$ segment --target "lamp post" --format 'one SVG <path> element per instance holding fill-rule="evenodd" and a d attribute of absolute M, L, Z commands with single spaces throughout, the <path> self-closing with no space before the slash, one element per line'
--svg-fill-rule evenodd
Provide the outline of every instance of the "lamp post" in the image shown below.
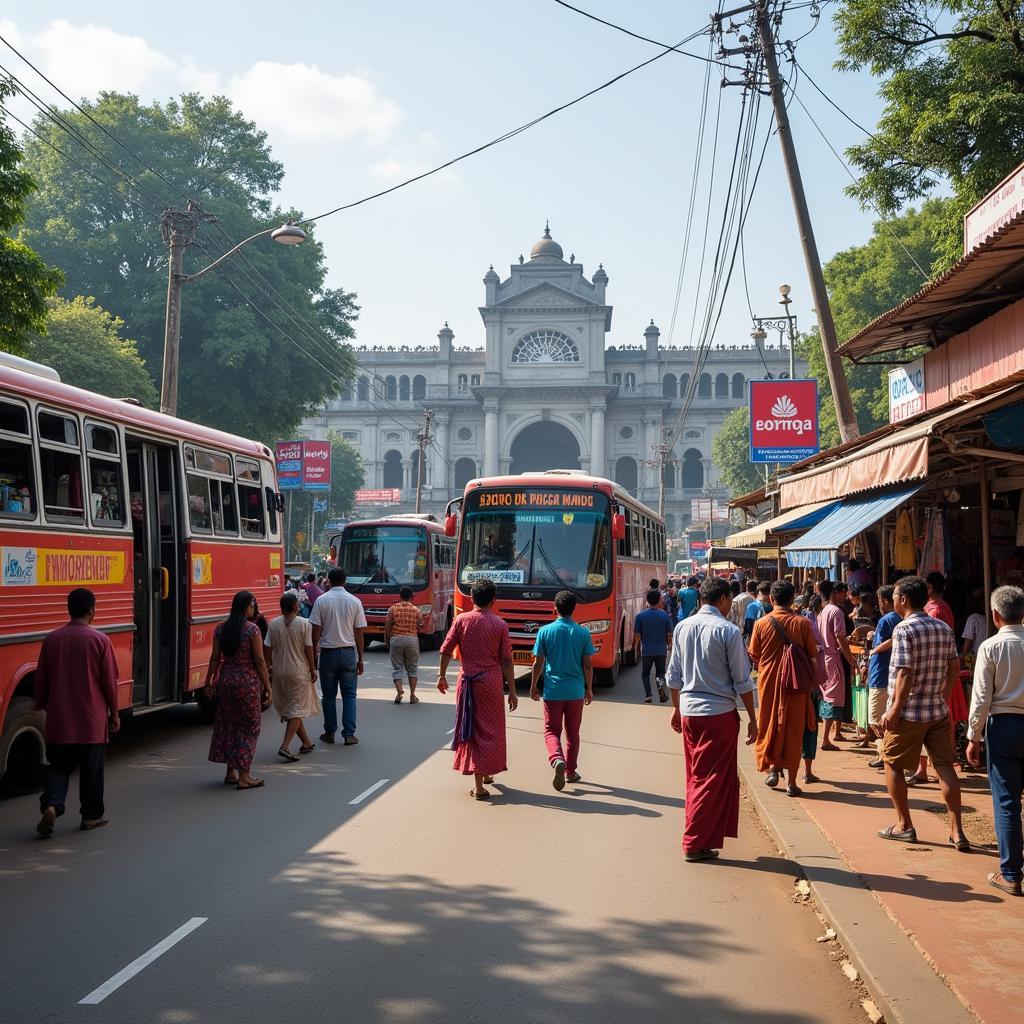
<path fill-rule="evenodd" d="M 785 313 L 782 317 L 769 318 L 753 317 L 755 327 L 751 332 L 751 337 L 758 347 L 764 344 L 767 337 L 766 328 L 778 331 L 781 350 L 784 336 L 788 340 L 789 358 L 789 379 L 795 379 L 795 344 L 797 317 L 791 314 L 789 308 L 792 301 L 790 297 L 791 287 L 784 283 L 779 289 L 781 296 L 780 304 L 784 305 Z"/>
<path fill-rule="evenodd" d="M 181 291 L 184 284 L 197 280 L 226 260 L 239 250 L 257 239 L 269 235 L 276 242 L 283 245 L 294 245 L 306 240 L 307 234 L 291 221 L 276 228 L 265 229 L 243 240 L 208 266 L 193 274 L 182 274 L 184 249 L 194 241 L 199 221 L 210 217 L 191 201 L 186 209 L 167 209 L 160 220 L 163 237 L 169 248 L 168 283 L 160 406 L 160 412 L 173 416 L 177 414 L 177 400 L 181 313 Z"/>

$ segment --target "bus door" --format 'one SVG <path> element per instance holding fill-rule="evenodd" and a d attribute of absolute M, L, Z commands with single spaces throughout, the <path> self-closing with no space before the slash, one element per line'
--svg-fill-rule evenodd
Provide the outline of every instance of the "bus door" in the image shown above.
<path fill-rule="evenodd" d="M 135 637 L 133 705 L 155 705 L 177 700 L 178 694 L 180 572 L 175 459 L 175 448 L 128 437 L 127 442 L 129 485 L 133 506 Z"/>

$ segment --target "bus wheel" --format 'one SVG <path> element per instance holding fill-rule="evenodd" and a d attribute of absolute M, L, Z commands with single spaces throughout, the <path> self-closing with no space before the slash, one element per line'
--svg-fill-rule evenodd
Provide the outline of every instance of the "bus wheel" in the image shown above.
<path fill-rule="evenodd" d="M 617 650 L 614 662 L 610 667 L 594 669 L 595 684 L 600 687 L 611 687 L 615 685 L 619 674 L 622 658 L 621 650 Z"/>
<path fill-rule="evenodd" d="M 44 730 L 45 714 L 35 709 L 33 697 L 15 697 L 11 702 L 7 711 L 3 735 L 0 739 L 0 770 L 2 774 L 4 790 L 14 793 L 26 793 L 41 788 L 45 749 Z"/>
<path fill-rule="evenodd" d="M 436 632 L 433 636 L 433 649 L 438 650 L 440 649 L 451 628 L 453 619 L 452 610 L 449 608 L 447 612 L 445 625 L 444 629 Z"/>
<path fill-rule="evenodd" d="M 625 635 L 625 622 L 620 626 L 620 641 L 621 661 L 623 666 L 635 666 L 638 662 L 636 651 L 634 647 L 627 648 L 624 641 Z"/>

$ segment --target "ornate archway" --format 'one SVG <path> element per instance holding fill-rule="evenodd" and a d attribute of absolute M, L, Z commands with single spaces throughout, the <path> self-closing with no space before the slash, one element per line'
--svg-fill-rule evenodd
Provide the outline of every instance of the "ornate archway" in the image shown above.
<path fill-rule="evenodd" d="M 523 427 L 512 442 L 510 449 L 511 462 L 510 471 L 513 475 L 528 472 L 541 472 L 554 469 L 580 469 L 580 445 L 573 433 L 566 426 L 551 420 L 540 420 Z"/>

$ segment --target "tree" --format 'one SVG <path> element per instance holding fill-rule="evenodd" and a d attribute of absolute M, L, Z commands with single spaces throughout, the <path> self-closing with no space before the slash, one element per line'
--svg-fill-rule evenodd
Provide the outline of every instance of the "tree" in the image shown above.
<path fill-rule="evenodd" d="M 0 350 L 20 354 L 25 352 L 25 337 L 29 332 L 45 330 L 46 299 L 57 291 L 63 280 L 59 271 L 50 267 L 24 242 L 9 235 L 24 220 L 26 200 L 36 187 L 32 177 L 21 164 L 22 152 L 4 116 L 5 101 L 16 92 L 9 80 L 0 79 Z"/>
<path fill-rule="evenodd" d="M 47 329 L 45 334 L 30 336 L 26 350 L 28 357 L 57 369 L 63 382 L 113 397 L 137 399 L 144 406 L 155 408 L 158 403 L 158 394 L 134 341 L 120 336 L 125 324 L 97 305 L 94 299 L 79 296 L 70 301 L 59 298 L 48 299 Z"/>
<path fill-rule="evenodd" d="M 889 215 L 947 185 L 953 198 L 945 207 L 934 272 L 944 270 L 962 255 L 962 218 L 965 212 L 1019 164 L 1024 143 L 1024 3 L 1005 0 L 844 0 L 836 13 L 841 69 L 857 71 L 866 68 L 883 80 L 880 91 L 886 105 L 873 137 L 846 152 L 863 173 L 858 183 L 848 188 L 849 194 Z"/>
<path fill-rule="evenodd" d="M 358 451 L 337 433 L 332 431 L 327 435 L 331 445 L 331 490 L 325 494 L 314 492 L 297 491 L 289 492 L 287 498 L 289 505 L 286 522 L 290 523 L 290 533 L 287 551 L 301 554 L 302 546 L 294 546 L 295 535 L 300 532 L 308 534 L 312 502 L 326 497 L 328 504 L 327 513 L 317 515 L 319 525 L 327 519 L 350 515 L 354 506 L 355 493 L 364 483 L 364 467 Z M 304 546 L 308 552 L 309 541 L 307 536 Z M 317 535 L 321 532 L 317 526 Z"/>
<path fill-rule="evenodd" d="M 199 281 L 184 285 L 180 361 L 180 415 L 269 442 L 291 435 L 302 418 L 335 394 L 355 365 L 347 345 L 358 310 L 353 294 L 325 287 L 326 267 L 322 245 L 312 237 L 299 246 L 283 247 L 261 238 Z M 105 183 L 99 182 L 39 140 L 26 144 L 26 165 L 40 186 L 28 210 L 25 239 L 67 270 L 66 294 L 90 295 L 121 318 L 153 375 L 158 375 L 162 364 L 167 258 L 159 221 L 164 207 L 185 206 L 185 198 L 155 173 L 129 157 L 83 115 L 71 109 L 61 116 L 140 183 L 132 185 L 76 145 L 52 122 L 40 116 L 33 125 L 43 138 L 71 154 Z M 222 98 L 205 99 L 193 93 L 163 104 L 142 105 L 136 97 L 104 92 L 96 102 L 83 102 L 84 109 L 147 164 L 201 206 L 213 219 L 202 221 L 195 244 L 186 250 L 184 273 L 196 272 L 241 239 L 300 214 L 274 204 L 285 169 L 271 157 L 267 136 Z"/>
<path fill-rule="evenodd" d="M 750 433 L 748 407 L 739 407 L 728 414 L 712 441 L 712 459 L 719 472 L 722 481 L 734 495 L 749 493 L 764 485 L 763 470 L 749 460 Z"/>

